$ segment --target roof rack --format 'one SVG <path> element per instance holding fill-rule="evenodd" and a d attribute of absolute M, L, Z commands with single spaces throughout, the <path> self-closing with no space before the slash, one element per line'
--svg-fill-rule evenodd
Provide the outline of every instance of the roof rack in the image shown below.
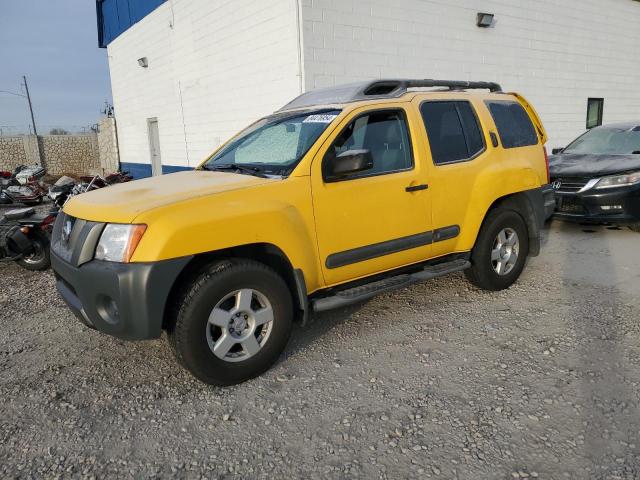
<path fill-rule="evenodd" d="M 393 91 L 400 90 L 404 92 L 409 88 L 419 88 L 442 87 L 452 90 L 475 89 L 486 89 L 492 92 L 498 92 L 502 91 L 501 86 L 493 82 L 471 81 L 462 81 L 423 79 L 402 79 L 398 80 L 379 80 L 370 82 L 368 86 L 363 91 L 363 95 L 378 95 L 382 91 L 393 88 Z"/>
<path fill-rule="evenodd" d="M 421 88 L 442 87 L 451 90 L 484 89 L 494 92 L 502 92 L 500 84 L 492 82 L 454 81 L 448 80 L 418 79 L 382 79 L 355 83 L 311 91 L 303 94 L 284 106 L 281 110 L 287 110 L 322 105 L 343 104 L 363 100 L 381 98 L 394 98 L 399 97 L 406 93 L 409 88 Z"/>

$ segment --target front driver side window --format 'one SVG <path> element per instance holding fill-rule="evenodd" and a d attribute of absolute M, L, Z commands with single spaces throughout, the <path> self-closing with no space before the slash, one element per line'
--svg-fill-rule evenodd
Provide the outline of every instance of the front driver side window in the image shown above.
<path fill-rule="evenodd" d="M 373 168 L 361 173 L 352 175 L 346 178 L 354 178 L 410 169 L 412 165 L 411 145 L 404 113 L 400 110 L 383 110 L 364 114 L 356 118 L 341 132 L 327 152 L 324 158 L 323 165 L 334 160 L 337 155 L 349 150 L 370 150 L 373 160 Z"/>

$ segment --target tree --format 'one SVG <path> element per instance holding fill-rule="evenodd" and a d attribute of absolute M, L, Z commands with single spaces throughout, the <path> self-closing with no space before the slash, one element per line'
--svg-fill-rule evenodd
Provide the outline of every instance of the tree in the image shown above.
<path fill-rule="evenodd" d="M 54 128 L 50 130 L 49 134 L 52 135 L 68 135 L 69 133 L 68 131 L 62 128 Z"/>

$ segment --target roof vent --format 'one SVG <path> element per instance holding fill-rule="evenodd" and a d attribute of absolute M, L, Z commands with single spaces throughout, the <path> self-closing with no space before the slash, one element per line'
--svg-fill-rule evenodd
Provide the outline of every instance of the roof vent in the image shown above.
<path fill-rule="evenodd" d="M 393 81 L 387 81 L 385 82 L 376 82 L 372 84 L 367 88 L 363 92 L 364 95 L 371 96 L 380 96 L 389 95 L 396 90 L 402 86 L 401 82 Z"/>

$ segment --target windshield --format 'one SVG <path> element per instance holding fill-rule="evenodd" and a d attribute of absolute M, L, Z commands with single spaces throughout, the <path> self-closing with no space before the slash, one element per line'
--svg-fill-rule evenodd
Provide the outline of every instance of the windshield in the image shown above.
<path fill-rule="evenodd" d="M 638 127 L 627 129 L 600 127 L 589 131 L 579 137 L 562 151 L 562 153 L 579 154 L 627 154 L 640 153 L 640 130 Z"/>
<path fill-rule="evenodd" d="M 309 110 L 302 112 L 291 112 L 271 115 L 258 121 L 242 132 L 226 146 L 211 157 L 201 168 L 209 170 L 233 170 L 239 173 L 258 174 L 288 175 L 329 125 L 339 114 L 339 110 Z"/>

